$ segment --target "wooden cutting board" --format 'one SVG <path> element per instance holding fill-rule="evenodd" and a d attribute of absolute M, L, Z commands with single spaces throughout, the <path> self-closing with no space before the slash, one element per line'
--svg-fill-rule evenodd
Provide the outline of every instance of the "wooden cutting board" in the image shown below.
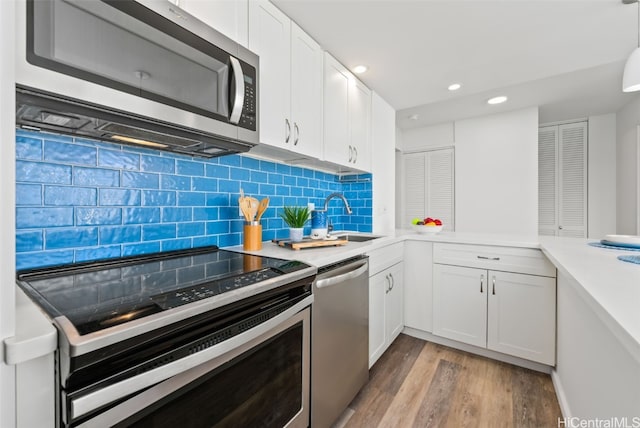
<path fill-rule="evenodd" d="M 297 250 L 309 248 L 316 248 L 334 246 L 340 246 L 348 244 L 348 240 L 344 239 L 326 240 L 314 240 L 309 238 L 305 238 L 301 241 L 293 242 L 287 239 L 274 239 L 271 241 L 282 247 L 290 248 L 294 250 Z"/>

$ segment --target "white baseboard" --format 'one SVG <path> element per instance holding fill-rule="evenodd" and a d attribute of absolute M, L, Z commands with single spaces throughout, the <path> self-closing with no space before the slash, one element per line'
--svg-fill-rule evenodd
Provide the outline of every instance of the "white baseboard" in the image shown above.
<path fill-rule="evenodd" d="M 554 388 L 562 414 L 565 420 L 572 418 L 572 414 L 570 411 L 569 406 L 566 395 L 562 386 L 560 378 L 556 370 L 552 370 L 551 377 Z"/>
<path fill-rule="evenodd" d="M 457 349 L 482 356 L 489 358 L 547 374 L 551 374 L 553 367 L 516 357 L 504 354 L 494 351 L 466 344 L 449 339 L 434 335 L 430 333 L 408 327 L 404 327 L 403 333 L 420 339 Z"/>

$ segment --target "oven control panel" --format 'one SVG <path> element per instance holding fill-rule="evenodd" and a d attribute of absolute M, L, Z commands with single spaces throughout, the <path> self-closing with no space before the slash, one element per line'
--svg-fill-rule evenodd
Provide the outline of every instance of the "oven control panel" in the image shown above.
<path fill-rule="evenodd" d="M 245 273 L 208 283 L 202 284 L 152 296 L 151 299 L 155 304 L 165 310 L 191 303 L 200 300 L 212 297 L 226 292 L 280 276 L 281 274 L 270 268 L 266 268 L 258 271 Z"/>

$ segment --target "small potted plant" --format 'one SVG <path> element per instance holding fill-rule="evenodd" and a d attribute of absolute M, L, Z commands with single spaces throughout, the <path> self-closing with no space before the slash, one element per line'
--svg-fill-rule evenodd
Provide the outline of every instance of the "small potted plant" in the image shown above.
<path fill-rule="evenodd" d="M 294 242 L 302 241 L 303 237 L 303 230 L 305 223 L 310 219 L 310 213 L 307 207 L 295 207 L 283 206 L 283 213 L 279 215 L 290 228 L 290 240 Z"/>

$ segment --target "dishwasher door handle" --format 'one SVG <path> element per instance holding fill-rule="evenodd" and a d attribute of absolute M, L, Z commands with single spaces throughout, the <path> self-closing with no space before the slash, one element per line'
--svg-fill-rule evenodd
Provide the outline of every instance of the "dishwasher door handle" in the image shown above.
<path fill-rule="evenodd" d="M 364 260 L 357 263 L 354 263 L 353 266 L 358 266 L 354 269 L 346 272 L 335 276 L 330 276 L 330 277 L 317 280 L 316 285 L 317 288 L 322 288 L 332 286 L 354 278 L 360 276 L 368 270 L 368 260 Z"/>

